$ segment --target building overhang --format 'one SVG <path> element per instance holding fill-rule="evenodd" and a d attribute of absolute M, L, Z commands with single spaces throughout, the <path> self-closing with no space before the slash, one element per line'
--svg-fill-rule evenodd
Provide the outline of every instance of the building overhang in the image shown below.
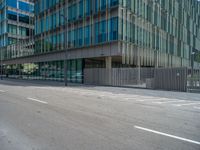
<path fill-rule="evenodd" d="M 17 64 L 43 62 L 49 61 L 64 60 L 65 60 L 67 56 L 67 59 L 72 59 L 91 58 L 103 57 L 114 56 L 122 56 L 121 49 L 119 49 L 119 42 L 117 41 L 109 43 L 101 44 L 94 46 L 87 47 L 74 49 L 70 49 L 48 53 L 41 54 L 23 57 L 6 60 L 3 61 L 3 63 L 7 65 L 12 64 Z M 67 50 L 67 54 L 66 56 L 66 52 Z"/>

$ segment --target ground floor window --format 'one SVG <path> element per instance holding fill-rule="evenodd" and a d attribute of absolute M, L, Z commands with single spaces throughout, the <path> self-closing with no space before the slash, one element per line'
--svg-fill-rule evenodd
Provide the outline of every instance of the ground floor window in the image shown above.
<path fill-rule="evenodd" d="M 69 60 L 67 64 L 68 69 L 67 73 L 68 79 L 69 82 L 76 83 L 82 83 L 83 81 L 83 59 L 77 59 L 75 60 Z"/>
<path fill-rule="evenodd" d="M 18 64 L 6 65 L 4 68 L 4 74 L 6 77 L 15 78 L 29 79 L 42 80 L 49 80 L 60 81 L 64 81 L 64 72 L 65 74 L 64 67 L 64 61 L 62 60 L 58 61 L 54 61 L 44 62 L 32 63 Z M 83 59 L 78 59 L 74 60 L 68 60 L 67 64 L 68 70 L 67 72 L 68 82 L 77 83 L 82 83 L 83 81 Z"/>

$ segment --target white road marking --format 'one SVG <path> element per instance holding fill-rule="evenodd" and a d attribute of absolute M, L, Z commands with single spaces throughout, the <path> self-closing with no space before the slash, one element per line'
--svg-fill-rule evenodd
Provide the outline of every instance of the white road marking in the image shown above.
<path fill-rule="evenodd" d="M 154 102 L 159 101 L 168 100 L 170 99 L 162 98 L 144 98 L 142 99 L 137 100 L 135 101 L 142 102 Z"/>
<path fill-rule="evenodd" d="M 195 107 L 192 108 L 197 109 L 199 109 L 200 111 L 200 107 L 193 106 Z"/>
<path fill-rule="evenodd" d="M 33 98 L 27 98 L 28 100 L 35 101 L 40 103 L 47 104 L 47 102 L 43 101 Z"/>
<path fill-rule="evenodd" d="M 199 105 L 200 103 L 199 102 L 197 103 L 191 103 L 179 104 L 173 105 L 175 106 L 179 106 L 177 107 L 184 106 L 197 105 Z"/>
<path fill-rule="evenodd" d="M 3 92 L 1 93 L 6 92 L 4 90 L 0 90 L 0 92 Z"/>
<path fill-rule="evenodd" d="M 175 101 L 172 100 L 170 101 L 161 101 L 151 102 L 157 104 L 161 104 L 174 103 L 181 102 L 185 102 L 185 100 L 173 100 Z"/>
<path fill-rule="evenodd" d="M 135 100 L 138 102 L 144 102 L 146 100 Z"/>
<path fill-rule="evenodd" d="M 195 144 L 200 145 L 200 142 L 192 140 L 185 138 L 184 138 L 177 136 L 169 134 L 162 132 L 157 131 L 150 129 L 138 126 L 134 126 L 135 128 L 141 130 L 153 133 L 160 135 L 161 135 L 172 138 L 187 142 Z"/>
<path fill-rule="evenodd" d="M 127 100 L 137 100 L 139 98 L 133 97 L 127 97 L 123 99 Z"/>

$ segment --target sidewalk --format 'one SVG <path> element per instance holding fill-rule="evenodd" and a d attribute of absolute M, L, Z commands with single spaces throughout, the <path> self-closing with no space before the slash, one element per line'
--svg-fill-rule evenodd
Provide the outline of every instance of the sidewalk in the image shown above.
<path fill-rule="evenodd" d="M 80 87 L 83 88 L 94 89 L 96 87 L 107 87 L 105 86 L 92 85 L 77 83 L 68 83 L 68 86 L 65 86 L 64 81 L 59 81 L 43 80 L 31 80 L 23 79 L 7 78 L 3 78 L 3 80 L 0 80 L 0 84 L 4 84 L 4 83 L 8 85 L 8 84 L 11 85 L 28 86 L 33 86 L 50 87 L 63 87 L 61 88 L 67 87 L 65 88 L 70 87 L 78 87 L 76 88 Z M 118 87 L 111 87 L 114 88 L 120 88 Z"/>
<path fill-rule="evenodd" d="M 32 80 L 12 79 L 5 79 L 4 77 L 4 80 L 0 80 L 0 84 L 10 85 L 15 86 L 22 86 L 26 87 L 30 86 L 41 87 L 45 87 L 49 89 L 55 88 L 55 90 L 60 91 L 67 91 L 74 90 L 77 92 L 82 91 L 89 92 L 94 94 L 98 92 L 98 93 L 102 93 L 103 95 L 112 94 L 121 96 L 126 97 L 126 95 L 136 95 L 140 96 L 157 97 L 161 97 L 165 98 L 189 100 L 189 99 L 200 100 L 199 98 L 199 94 L 182 92 L 165 91 L 153 90 L 140 88 L 126 87 L 121 87 L 101 86 L 90 85 L 80 84 L 76 84 L 70 83 L 69 86 L 65 87 L 64 84 L 64 82 L 52 81 L 48 81 Z"/>

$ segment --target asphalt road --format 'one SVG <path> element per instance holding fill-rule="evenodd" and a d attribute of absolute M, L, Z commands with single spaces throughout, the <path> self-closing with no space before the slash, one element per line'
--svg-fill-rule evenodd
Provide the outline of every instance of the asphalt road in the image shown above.
<path fill-rule="evenodd" d="M 4 80 L 0 82 L 0 150 L 200 150 L 200 94 L 195 94 L 171 92 L 121 88 L 105 87 L 73 86 L 67 87 L 48 85 L 42 83 L 10 81 Z"/>

